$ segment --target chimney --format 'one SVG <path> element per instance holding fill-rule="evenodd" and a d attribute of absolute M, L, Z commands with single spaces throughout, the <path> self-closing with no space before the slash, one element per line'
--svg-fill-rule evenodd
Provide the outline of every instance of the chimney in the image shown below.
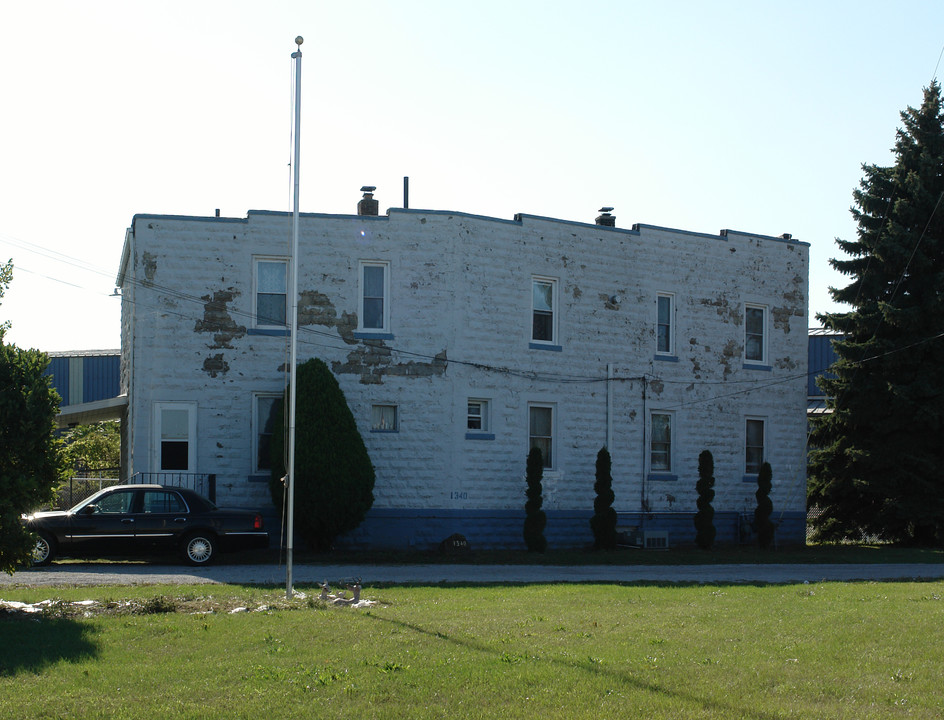
<path fill-rule="evenodd" d="M 606 227 L 615 227 L 615 217 L 610 212 L 615 208 L 606 206 L 600 209 L 600 214 L 595 220 L 595 224 Z"/>
<path fill-rule="evenodd" d="M 364 194 L 362 199 L 358 202 L 357 209 L 357 214 L 367 216 L 377 216 L 378 212 L 379 202 L 373 198 L 373 193 L 377 188 L 374 186 L 364 186 L 360 189 Z"/>

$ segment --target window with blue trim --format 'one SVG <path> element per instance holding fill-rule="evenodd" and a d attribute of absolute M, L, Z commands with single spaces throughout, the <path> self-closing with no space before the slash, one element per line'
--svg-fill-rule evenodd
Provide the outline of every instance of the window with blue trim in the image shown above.
<path fill-rule="evenodd" d="M 757 305 L 745 305 L 745 362 L 750 363 L 764 364 L 766 360 L 766 307 Z"/>
<path fill-rule="evenodd" d="M 557 289 L 557 280 L 553 278 L 541 277 L 532 277 L 532 324 L 531 339 L 533 343 L 553 345 L 558 344 Z"/>
<path fill-rule="evenodd" d="M 371 432 L 396 432 L 399 430 L 398 423 L 398 406 L 394 405 L 376 404 L 372 406 Z"/>
<path fill-rule="evenodd" d="M 674 311 L 674 296 L 667 293 L 661 293 L 657 295 L 657 353 L 663 355 L 673 355 L 675 350 L 674 345 L 674 325 L 673 321 Z"/>
<path fill-rule="evenodd" d="M 555 459 L 554 454 L 554 410 L 553 405 L 529 404 L 529 450 L 536 447 L 541 450 L 544 469 L 553 470 Z"/>
<path fill-rule="evenodd" d="M 765 420 L 758 418 L 747 418 L 745 429 L 745 475 L 757 475 L 764 461 L 765 441 Z"/>
<path fill-rule="evenodd" d="M 370 332 L 388 333 L 390 329 L 390 312 L 389 289 L 390 285 L 389 268 L 389 263 L 377 261 L 365 261 L 360 263 L 360 295 L 359 330 Z"/>
<path fill-rule="evenodd" d="M 271 469 L 271 441 L 277 417 L 276 409 L 282 405 L 278 402 L 282 399 L 282 394 L 270 393 L 258 393 L 253 395 L 253 456 L 252 465 L 254 474 L 268 473 Z"/>
<path fill-rule="evenodd" d="M 668 413 L 654 413 L 651 416 L 650 459 L 650 472 L 661 474 L 670 474 L 672 470 L 672 415 Z"/>
<path fill-rule="evenodd" d="M 284 328 L 287 324 L 287 305 L 288 261 L 283 259 L 271 258 L 255 258 L 254 263 L 254 280 L 255 284 L 254 307 L 254 326 L 264 328 Z"/>

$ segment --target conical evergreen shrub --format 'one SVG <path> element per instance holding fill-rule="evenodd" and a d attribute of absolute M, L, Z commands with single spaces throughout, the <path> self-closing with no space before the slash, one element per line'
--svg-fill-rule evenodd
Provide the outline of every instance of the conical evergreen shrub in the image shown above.
<path fill-rule="evenodd" d="M 297 385 L 295 441 L 295 526 L 298 534 L 316 551 L 328 550 L 337 536 L 358 527 L 372 505 L 375 474 L 367 450 L 342 390 L 328 366 L 321 359 L 312 359 L 298 366 L 296 378 Z M 276 507 L 283 507 L 284 489 L 281 479 L 285 474 L 285 447 L 284 404 L 280 403 L 276 410 L 272 446 L 270 490 Z"/>
<path fill-rule="evenodd" d="M 526 479 L 527 483 L 525 511 L 526 515 L 524 523 L 523 533 L 528 552 L 545 552 L 547 545 L 544 530 L 546 526 L 546 515 L 541 508 L 543 504 L 543 491 L 542 487 L 543 471 L 543 457 L 540 449 L 534 446 L 528 454 L 526 469 Z"/>

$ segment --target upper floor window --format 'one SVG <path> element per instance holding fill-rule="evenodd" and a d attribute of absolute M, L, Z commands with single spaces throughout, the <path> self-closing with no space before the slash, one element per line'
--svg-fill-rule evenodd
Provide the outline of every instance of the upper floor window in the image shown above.
<path fill-rule="evenodd" d="M 390 326 L 389 315 L 390 311 L 389 292 L 390 283 L 389 272 L 389 263 L 383 262 L 360 262 L 360 324 L 359 329 L 368 331 L 389 332 Z"/>
<path fill-rule="evenodd" d="M 758 305 L 745 305 L 745 361 L 755 363 L 766 363 L 766 307 Z"/>
<path fill-rule="evenodd" d="M 554 406 L 531 404 L 529 408 L 529 450 L 536 447 L 541 450 L 544 469 L 553 469 L 555 460 L 554 453 Z"/>
<path fill-rule="evenodd" d="M 542 277 L 532 277 L 532 325 L 531 340 L 535 343 L 545 343 L 553 345 L 558 343 L 557 312 L 557 279 Z"/>
<path fill-rule="evenodd" d="M 668 413 L 660 413 L 652 412 L 651 417 L 650 463 L 650 471 L 660 473 L 672 473 L 672 415 Z"/>
<path fill-rule="evenodd" d="M 671 355 L 675 352 L 674 343 L 674 328 L 673 324 L 674 314 L 674 296 L 666 293 L 660 293 L 657 297 L 657 353 Z"/>
<path fill-rule="evenodd" d="M 258 258 L 254 260 L 255 304 L 254 311 L 256 327 L 285 327 L 287 323 L 287 302 L 288 264 L 287 260 Z"/>
<path fill-rule="evenodd" d="M 745 475 L 757 475 L 764 461 L 765 443 L 765 420 L 756 418 L 747 418 L 745 429 Z"/>

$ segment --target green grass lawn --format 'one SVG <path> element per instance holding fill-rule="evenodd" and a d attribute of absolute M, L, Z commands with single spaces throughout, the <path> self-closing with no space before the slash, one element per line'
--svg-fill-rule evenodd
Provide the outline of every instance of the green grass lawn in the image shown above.
<path fill-rule="evenodd" d="M 229 586 L 85 588 L 8 588 L 2 599 L 34 602 L 54 596 L 63 602 L 39 617 L 0 613 L 0 717 L 5 718 L 569 718 L 940 718 L 944 713 L 944 653 L 941 648 L 944 607 L 944 582 L 832 583 L 773 586 L 729 585 L 674 586 L 581 584 L 500 586 L 364 587 L 363 597 L 378 602 L 370 608 L 327 606 L 313 598 L 285 601 L 282 589 Z M 86 598 L 100 601 L 92 609 L 65 604 Z M 230 613 L 240 605 L 252 611 Z"/>

